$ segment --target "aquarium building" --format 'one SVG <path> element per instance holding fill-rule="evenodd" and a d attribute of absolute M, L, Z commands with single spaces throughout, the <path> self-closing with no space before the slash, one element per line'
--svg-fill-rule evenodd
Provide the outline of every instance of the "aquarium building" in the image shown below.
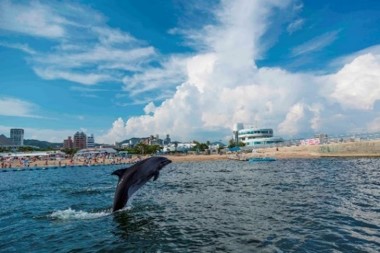
<path fill-rule="evenodd" d="M 252 148 L 268 147 L 273 146 L 277 146 L 285 141 L 279 137 L 275 137 L 273 133 L 273 129 L 269 128 L 258 128 L 250 126 L 246 128 L 243 123 L 238 123 L 234 125 L 233 131 L 235 143 L 239 143 L 241 142 L 245 144 L 245 147 Z"/>

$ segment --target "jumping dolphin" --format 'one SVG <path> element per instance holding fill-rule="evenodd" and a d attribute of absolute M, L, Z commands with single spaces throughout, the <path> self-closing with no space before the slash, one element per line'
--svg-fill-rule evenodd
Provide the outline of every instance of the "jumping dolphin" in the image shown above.
<path fill-rule="evenodd" d="M 113 206 L 113 212 L 123 208 L 126 204 L 129 198 L 142 186 L 154 176 L 153 181 L 157 180 L 160 171 L 163 167 L 172 162 L 172 161 L 164 157 L 152 157 L 143 160 L 137 163 L 130 167 L 124 169 L 120 169 L 113 172 L 112 175 L 117 175 L 119 178 L 118 184 L 115 192 Z"/>

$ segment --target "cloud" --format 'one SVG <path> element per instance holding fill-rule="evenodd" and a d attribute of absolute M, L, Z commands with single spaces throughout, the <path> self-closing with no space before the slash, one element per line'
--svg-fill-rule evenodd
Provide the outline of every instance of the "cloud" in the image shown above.
<path fill-rule="evenodd" d="M 262 36 L 270 27 L 268 18 L 277 11 L 287 11 L 291 2 L 277 1 L 236 1 L 230 2 L 224 1 L 215 12 L 216 22 L 205 26 L 197 31 L 190 30 L 185 38 L 189 40 L 199 39 L 192 42 L 196 53 L 182 57 L 181 63 L 186 65 L 180 78 L 168 86 L 171 87 L 177 85 L 173 95 L 160 103 L 147 103 L 144 115 L 131 117 L 127 119 L 118 118 L 106 134 L 100 137 L 104 143 L 139 136 L 147 136 L 153 134 L 170 134 L 173 139 L 184 140 L 198 139 L 203 140 L 212 136 L 230 136 L 233 124 L 239 122 L 274 128 L 276 134 L 280 134 L 284 137 L 305 134 L 311 136 L 317 132 L 336 133 L 340 131 L 352 131 L 364 126 L 369 130 L 374 129 L 373 119 L 379 116 L 374 103 L 380 98 L 377 87 L 379 78 L 375 71 L 379 69 L 377 56 L 357 55 L 351 63 L 328 75 L 308 73 L 293 73 L 277 67 L 257 67 L 255 63 L 265 47 L 259 43 Z M 294 56 L 317 51 L 327 46 L 336 39 L 338 32 L 334 31 L 322 35 L 294 49 Z M 138 85 L 153 73 L 158 72 L 154 88 L 164 84 L 166 73 L 169 78 L 175 65 L 155 69 L 149 68 L 146 73 L 141 72 L 138 81 L 129 87 L 139 89 Z M 364 110 L 360 115 L 351 110 Z M 144 90 L 146 85 L 142 84 Z"/>
<path fill-rule="evenodd" d="M 292 57 L 296 57 L 297 56 L 314 52 L 321 50 L 329 45 L 334 42 L 337 38 L 339 31 L 331 31 L 333 32 L 328 32 L 314 38 L 292 49 L 292 54 L 291 52 Z"/>
<path fill-rule="evenodd" d="M 36 112 L 38 108 L 38 106 L 30 102 L 16 98 L 10 97 L 0 97 L 0 115 L 3 116 L 27 117 L 36 118 L 41 118 L 41 116 L 37 115 Z"/>
<path fill-rule="evenodd" d="M 140 43 L 134 37 L 129 34 L 124 32 L 117 29 L 113 29 L 108 27 L 93 27 L 92 29 L 94 32 L 98 34 L 99 40 L 103 45 L 111 45 L 127 43 L 129 44 L 132 43 Z"/>
<path fill-rule="evenodd" d="M 293 34 L 296 31 L 301 29 L 304 24 L 304 19 L 298 18 L 300 19 L 297 19 L 290 23 L 287 27 L 287 31 L 289 34 Z"/>
<path fill-rule="evenodd" d="M 281 134 L 294 135 L 298 133 L 299 131 L 299 122 L 304 116 L 304 107 L 302 104 L 298 103 L 291 107 L 289 112 L 288 112 L 284 121 L 280 123 L 278 127 L 279 129 L 279 133 Z"/>
<path fill-rule="evenodd" d="M 378 117 L 374 119 L 370 122 L 369 122 L 367 127 L 368 131 L 373 132 L 380 132 L 380 117 Z"/>
<path fill-rule="evenodd" d="M 329 78 L 330 82 L 332 83 L 334 88 L 330 96 L 331 99 L 342 105 L 342 107 L 346 108 L 362 110 L 371 110 L 374 108 L 375 102 L 380 100 L 380 55 L 376 54 L 369 53 L 356 57 L 352 62 L 347 64 L 340 70 Z"/>
<path fill-rule="evenodd" d="M 169 98 L 171 98 L 174 93 L 174 92 L 166 90 L 161 90 L 154 93 L 148 93 L 147 95 L 135 97 L 129 97 L 129 95 L 122 94 L 118 94 L 115 96 L 116 98 L 114 102 L 117 106 L 128 107 L 126 106 L 137 105 L 145 105 L 152 102 L 161 102 Z M 121 101 L 119 100 L 123 100 L 126 97 L 128 97 L 127 102 Z"/>
<path fill-rule="evenodd" d="M 47 141 L 55 143 L 63 143 L 63 140 L 68 138 L 66 137 L 70 136 L 74 136 L 73 135 L 76 131 L 77 130 L 59 129 L 55 129 L 33 128 L 28 128 L 22 127 L 24 130 L 24 139 L 34 139 Z M 19 128 L 21 127 L 16 125 L 14 126 L 10 126 L 0 125 L 0 133 L 7 135 L 5 136 L 9 136 L 9 132 L 11 128 Z"/>
<path fill-rule="evenodd" d="M 132 75 L 123 78 L 124 90 L 129 92 L 131 96 L 136 96 L 143 93 L 160 89 L 161 90 L 169 89 L 174 90 L 177 85 L 185 81 L 186 58 L 172 56 L 172 57 L 162 61 L 159 68 L 153 67 L 148 68 L 143 71 L 139 71 Z"/>
<path fill-rule="evenodd" d="M 65 30 L 62 24 L 66 21 L 62 17 L 54 15 L 54 10 L 45 5 L 40 4 L 38 1 L 34 1 L 28 4 L 20 4 L 10 1 L 5 0 L 0 2 L 0 29 L 23 34 L 54 39 L 63 37 L 65 34 Z"/>
<path fill-rule="evenodd" d="M 123 141 L 126 135 L 125 130 L 125 124 L 123 119 L 122 118 L 118 118 L 117 120 L 113 122 L 112 127 L 107 133 L 99 137 L 97 141 L 99 143 L 113 143 L 117 141 Z"/>
<path fill-rule="evenodd" d="M 34 71 L 41 77 L 47 80 L 63 79 L 82 84 L 87 85 L 92 85 L 100 82 L 112 80 L 114 78 L 109 75 L 105 74 L 87 73 L 74 73 L 74 72 L 52 69 L 34 68 Z"/>
<path fill-rule="evenodd" d="M 131 72 L 140 71 L 148 66 L 152 61 L 156 61 L 156 50 L 145 42 L 134 38 L 131 34 L 109 26 L 105 22 L 105 18 L 97 12 L 85 6 L 73 3 L 63 2 L 46 2 L 16 3 L 9 1 L 1 1 L 0 8 L 0 30 L 7 31 L 10 39 L 13 34 L 21 34 L 34 37 L 41 37 L 49 40 L 51 47 L 34 50 L 28 45 L 3 42 L 0 45 L 21 50 L 29 54 L 28 61 L 37 75 L 46 80 L 61 79 L 85 85 L 93 85 L 103 82 L 111 81 L 122 82 L 123 77 Z"/>
<path fill-rule="evenodd" d="M 337 69 L 341 68 L 345 65 L 350 63 L 358 57 L 366 54 L 380 55 L 380 45 L 375 45 L 368 47 L 358 51 L 351 53 L 351 54 L 338 57 L 330 61 L 329 68 L 333 69 Z"/>
<path fill-rule="evenodd" d="M 31 48 L 30 47 L 29 45 L 25 44 L 18 43 L 14 43 L 0 42 L 0 46 L 16 49 L 20 50 L 28 54 L 32 54 L 31 55 L 38 53 L 36 51 Z"/>
<path fill-rule="evenodd" d="M 284 137 L 322 132 L 349 131 L 365 128 L 372 132 L 378 121 L 379 77 L 376 71 L 380 67 L 378 45 L 340 59 L 335 71 L 327 75 L 286 71 L 279 67 L 261 67 L 255 64 L 268 47 L 262 39 L 268 31 L 284 24 L 277 24 L 270 18 L 281 12 L 298 11 L 303 5 L 294 5 L 295 1 L 270 0 L 265 1 L 238 0 L 234 1 L 223 1 L 211 11 L 208 23 L 194 29 L 187 27 L 173 28 L 177 35 L 182 35 L 186 44 L 192 47 L 191 53 L 163 55 L 152 46 L 129 33 L 109 26 L 102 15 L 84 6 L 63 2 L 22 4 L 6 1 L 1 3 L 10 12 L 26 16 L 32 13 L 40 24 L 22 28 L 17 21 L 7 21 L 0 17 L 0 29 L 7 32 L 49 39 L 51 47 L 44 51 L 32 50 L 33 45 L 13 44 L 7 42 L 9 47 L 17 48 L 29 54 L 28 61 L 37 75 L 45 79 L 62 79 L 85 85 L 93 85 L 103 82 L 120 82 L 128 97 L 124 102 L 125 94 L 116 97 L 114 103 L 119 105 L 144 104 L 144 114 L 128 118 L 118 117 L 107 132 L 98 138 L 99 142 L 110 143 L 132 137 L 156 134 L 169 134 L 176 140 L 208 139 L 212 137 L 230 136 L 233 124 L 239 122 L 272 128 Z M 291 55 L 295 57 L 316 52 L 325 48 L 337 39 L 339 31 L 331 31 L 316 37 L 292 49 Z M 33 115 L 33 105 L 21 100 L 17 100 L 0 107 L 16 105 L 13 115 Z M 302 27 L 302 19 L 297 19 L 286 28 L 291 33 Z M 45 26 L 48 30 L 38 33 L 35 28 Z"/>
<path fill-rule="evenodd" d="M 127 49 L 123 49 L 111 47 L 107 47 L 97 44 L 93 47 L 85 47 L 72 49 L 67 46 L 59 48 L 53 53 L 42 53 L 32 58 L 32 62 L 35 72 L 41 77 L 48 80 L 55 79 L 63 79 L 82 84 L 89 85 L 107 81 L 116 81 L 121 82 L 126 71 L 135 71 L 141 69 L 141 65 L 145 63 L 156 54 L 153 47 L 140 47 Z"/>

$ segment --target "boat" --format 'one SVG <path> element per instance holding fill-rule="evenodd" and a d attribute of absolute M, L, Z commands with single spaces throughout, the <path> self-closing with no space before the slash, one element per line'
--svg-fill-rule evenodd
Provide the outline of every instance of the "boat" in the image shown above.
<path fill-rule="evenodd" d="M 276 161 L 276 159 L 272 157 L 251 157 L 253 158 L 249 158 L 248 161 L 251 162 L 269 162 Z"/>

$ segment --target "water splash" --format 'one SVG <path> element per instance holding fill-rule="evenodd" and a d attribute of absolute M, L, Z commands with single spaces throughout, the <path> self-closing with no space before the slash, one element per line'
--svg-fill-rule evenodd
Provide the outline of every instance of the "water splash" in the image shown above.
<path fill-rule="evenodd" d="M 88 212 L 80 210 L 78 211 L 69 208 L 65 210 L 60 210 L 56 211 L 49 215 L 49 217 L 55 220 L 69 220 L 88 219 L 93 219 L 103 217 L 111 214 L 111 210 L 96 212 Z"/>

